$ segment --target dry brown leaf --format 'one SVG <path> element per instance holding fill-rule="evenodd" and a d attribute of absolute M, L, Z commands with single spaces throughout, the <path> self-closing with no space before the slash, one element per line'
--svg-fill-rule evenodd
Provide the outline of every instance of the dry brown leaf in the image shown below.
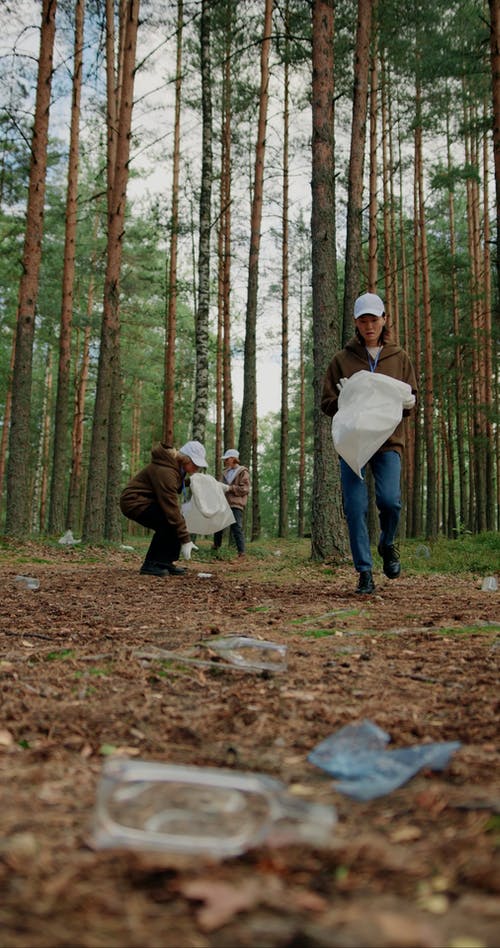
<path fill-rule="evenodd" d="M 197 919 L 200 926 L 204 931 L 213 931 L 225 924 L 237 913 L 253 908 L 258 903 L 260 896 L 260 888 L 252 879 L 237 888 L 225 882 L 220 882 L 202 878 L 197 880 L 192 880 L 180 885 L 179 889 L 184 896 L 190 900 L 204 902 L 203 907 L 197 912 Z"/>

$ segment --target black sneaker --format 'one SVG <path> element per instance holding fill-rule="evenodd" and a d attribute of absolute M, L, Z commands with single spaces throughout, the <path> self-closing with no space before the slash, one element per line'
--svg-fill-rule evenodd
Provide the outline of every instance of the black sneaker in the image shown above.
<path fill-rule="evenodd" d="M 186 574 L 186 568 L 182 567 L 175 566 L 172 562 L 161 564 L 162 568 L 163 567 L 167 570 L 170 575 L 178 575 L 178 576 Z"/>
<path fill-rule="evenodd" d="M 140 573 L 160 577 L 164 577 L 169 575 L 169 571 L 166 565 L 162 564 L 152 561 L 145 561 L 140 569 Z"/>
<path fill-rule="evenodd" d="M 375 592 L 375 585 L 373 580 L 372 571 L 364 571 L 359 573 L 359 579 L 358 586 L 355 593 L 362 594 L 369 594 Z"/>
<path fill-rule="evenodd" d="M 399 550 L 395 544 L 385 544 L 379 543 L 378 547 L 378 551 L 383 560 L 383 570 L 385 575 L 390 579 L 395 579 L 400 575 L 401 569 L 400 557 Z"/>

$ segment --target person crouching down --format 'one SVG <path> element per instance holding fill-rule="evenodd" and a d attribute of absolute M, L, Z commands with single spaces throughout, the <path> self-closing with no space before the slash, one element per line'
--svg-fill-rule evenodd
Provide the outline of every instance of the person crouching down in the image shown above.
<path fill-rule="evenodd" d="M 243 515 L 248 499 L 251 483 L 248 469 L 239 463 L 239 452 L 235 449 L 228 449 L 222 457 L 224 468 L 222 482 L 226 498 L 235 519 L 234 523 L 230 527 L 231 534 L 235 542 L 239 559 L 245 556 L 245 539 L 243 527 Z M 213 547 L 216 551 L 222 546 L 223 530 L 214 534 L 214 542 Z"/>
<path fill-rule="evenodd" d="M 179 503 L 179 497 L 182 493 L 186 476 L 208 466 L 204 447 L 198 440 L 188 442 L 178 450 L 162 443 L 155 445 L 152 450 L 150 463 L 136 474 L 125 487 L 120 498 L 120 507 L 123 515 L 144 527 L 155 531 L 139 573 L 162 577 L 169 575 L 183 575 L 186 569 L 175 565 L 180 555 L 189 561 L 192 551 L 199 548 L 192 542 Z"/>

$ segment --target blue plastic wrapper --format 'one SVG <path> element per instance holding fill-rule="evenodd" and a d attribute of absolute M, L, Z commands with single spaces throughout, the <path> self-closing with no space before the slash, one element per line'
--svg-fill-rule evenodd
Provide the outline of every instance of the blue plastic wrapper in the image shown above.
<path fill-rule="evenodd" d="M 460 742 L 430 743 L 388 751 L 386 747 L 391 737 L 371 721 L 365 720 L 354 724 L 347 725 L 317 745 L 308 756 L 309 762 L 322 769 L 339 781 L 335 786 L 338 791 L 356 800 L 367 801 L 386 794 L 407 782 L 421 769 L 441 770 L 446 767 L 452 754 L 461 747 Z"/>

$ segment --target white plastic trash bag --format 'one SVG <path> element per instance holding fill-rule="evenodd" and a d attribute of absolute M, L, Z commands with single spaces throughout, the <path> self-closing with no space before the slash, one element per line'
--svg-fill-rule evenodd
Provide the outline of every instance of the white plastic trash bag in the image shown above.
<path fill-rule="evenodd" d="M 391 435 L 401 421 L 404 407 L 408 407 L 414 398 L 409 384 L 382 374 L 377 374 L 366 370 L 362 370 L 345 380 L 340 391 L 338 401 L 338 410 L 332 420 L 332 434 L 334 446 L 337 452 L 358 476 L 362 477 L 362 468 Z"/>
<path fill-rule="evenodd" d="M 203 473 L 196 473 L 191 476 L 190 485 L 192 497 L 182 505 L 182 511 L 189 533 L 205 535 L 222 530 L 236 521 L 226 498 L 222 484 L 210 475 Z"/>

